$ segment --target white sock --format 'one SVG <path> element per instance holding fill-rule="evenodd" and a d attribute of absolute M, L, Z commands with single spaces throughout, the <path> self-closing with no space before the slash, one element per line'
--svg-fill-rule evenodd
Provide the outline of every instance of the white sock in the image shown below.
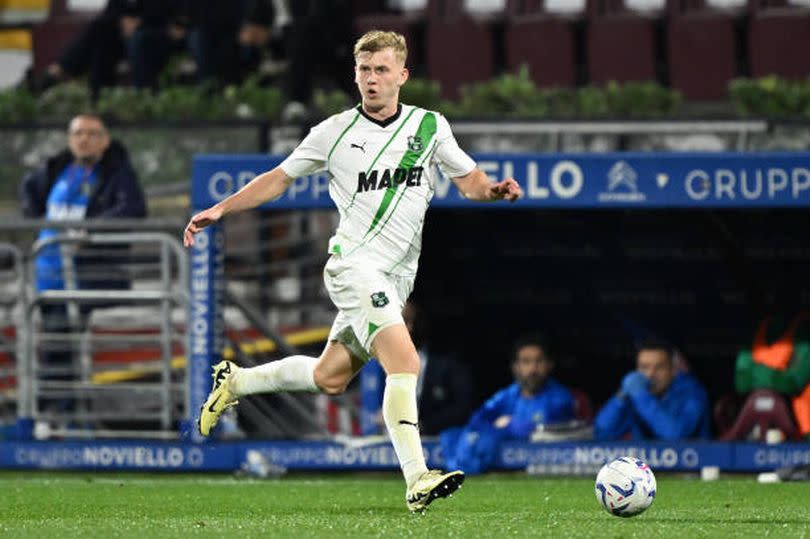
<path fill-rule="evenodd" d="M 383 417 L 408 487 L 412 485 L 420 475 L 427 471 L 419 432 L 417 427 L 418 419 L 416 397 L 416 391 L 417 375 L 408 373 L 399 373 L 387 375 L 382 407 Z"/>
<path fill-rule="evenodd" d="M 297 355 L 270 362 L 251 368 L 240 368 L 232 376 L 229 383 L 230 389 L 237 397 L 259 393 L 267 393 L 283 391 L 302 391 L 317 392 L 318 388 L 315 383 L 313 373 L 319 358 Z"/>

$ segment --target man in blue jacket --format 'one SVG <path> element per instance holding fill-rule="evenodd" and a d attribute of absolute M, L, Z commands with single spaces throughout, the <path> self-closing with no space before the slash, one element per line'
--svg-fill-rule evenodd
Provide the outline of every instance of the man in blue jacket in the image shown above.
<path fill-rule="evenodd" d="M 68 148 L 46 161 L 45 165 L 24 177 L 20 189 L 20 199 L 23 216 L 30 218 L 44 218 L 51 221 L 97 218 L 140 218 L 146 216 L 146 207 L 144 195 L 125 149 L 119 142 L 112 140 L 101 118 L 93 114 L 80 114 L 71 120 L 68 131 Z M 57 246 L 41 254 L 37 261 L 37 286 L 39 290 L 63 289 L 62 260 Z M 59 231 L 52 229 L 43 229 L 38 236 L 40 240 L 56 235 Z M 92 256 L 82 256 L 76 263 L 93 264 Z M 95 288 L 122 288 L 118 286 L 91 286 Z"/>
<path fill-rule="evenodd" d="M 464 428 L 449 429 L 441 433 L 442 450 L 446 460 L 446 468 L 460 469 L 467 473 L 479 473 L 487 471 L 496 458 L 499 443 L 504 440 L 529 440 L 537 426 L 559 423 L 574 419 L 575 400 L 569 391 L 550 376 L 554 363 L 548 353 L 548 346 L 542 337 L 535 335 L 522 338 L 516 342 L 512 370 L 515 382 L 490 398 L 482 407 L 477 410 Z"/>
<path fill-rule="evenodd" d="M 708 396 L 701 384 L 692 375 L 677 371 L 671 348 L 662 341 L 649 339 L 639 345 L 636 361 L 636 369 L 623 378 L 619 392 L 607 402 L 597 415 L 594 425 L 594 437 L 599 440 L 616 440 L 628 437 L 634 440 L 656 439 L 667 440 L 706 438 L 710 436 L 710 413 Z"/>
<path fill-rule="evenodd" d="M 101 118 L 92 114 L 81 114 L 71 120 L 68 131 L 68 148 L 46 161 L 44 166 L 26 176 L 20 185 L 20 202 L 23 215 L 29 218 L 42 218 L 52 221 L 97 218 L 138 218 L 146 216 L 146 206 L 143 193 L 126 151 L 120 143 L 111 139 Z M 103 246 L 105 257 L 97 256 L 90 248 L 80 252 L 74 259 L 77 277 L 76 288 L 121 289 L 130 286 L 123 270 L 111 269 L 110 264 L 126 264 L 126 246 L 117 247 Z M 36 284 L 39 291 L 65 288 L 63 269 L 63 256 L 58 245 L 51 245 L 42 250 L 36 261 Z M 65 304 L 41 305 L 43 331 L 50 333 L 65 333 L 83 328 L 83 320 L 76 321 L 77 327 L 71 327 Z M 71 379 L 71 355 L 63 350 L 50 350 L 42 354 L 43 367 L 52 374 L 43 374 L 43 378 L 61 380 Z M 42 229 L 38 238 L 42 240 L 60 233 L 57 229 Z M 80 319 L 84 318 L 90 309 L 83 305 Z M 109 257 L 110 252 L 120 252 L 121 256 Z M 100 271 L 100 262 L 106 264 Z"/>

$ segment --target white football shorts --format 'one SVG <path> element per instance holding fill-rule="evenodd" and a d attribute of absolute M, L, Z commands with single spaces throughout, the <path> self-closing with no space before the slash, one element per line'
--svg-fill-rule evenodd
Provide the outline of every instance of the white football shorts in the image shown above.
<path fill-rule="evenodd" d="M 415 277 L 389 274 L 373 269 L 357 267 L 356 259 L 349 263 L 337 254 L 332 254 L 324 269 L 324 281 L 331 300 L 339 310 L 330 331 L 329 340 L 339 342 L 347 346 L 351 353 L 364 362 L 370 360 L 372 340 L 381 330 L 391 325 L 404 322 L 402 315 L 404 304 L 412 291 Z"/>

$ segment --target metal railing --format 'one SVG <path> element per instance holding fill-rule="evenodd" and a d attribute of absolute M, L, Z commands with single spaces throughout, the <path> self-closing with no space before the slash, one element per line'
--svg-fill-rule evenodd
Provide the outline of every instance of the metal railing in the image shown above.
<path fill-rule="evenodd" d="M 558 152 L 564 150 L 561 138 L 565 135 L 609 135 L 619 137 L 619 150 L 627 145 L 622 139 L 629 136 L 654 134 L 665 135 L 688 135 L 701 134 L 730 135 L 735 137 L 734 148 L 738 151 L 749 150 L 750 135 L 768 132 L 769 122 L 762 120 L 691 120 L 663 121 L 556 121 L 480 122 L 466 121 L 453 123 L 453 130 L 456 135 L 482 135 L 490 133 L 495 129 L 499 136 L 508 136 L 547 135 L 551 137 L 551 151 Z"/>
<path fill-rule="evenodd" d="M 187 349 L 183 330 L 172 323 L 172 311 L 179 309 L 184 313 L 188 302 L 188 275 L 187 258 L 176 235 L 158 232 L 95 232 L 86 230 L 88 222 L 81 222 L 82 232 L 63 232 L 35 242 L 26 258 L 24 310 L 20 331 L 22 353 L 18 362 L 18 415 L 48 426 L 38 437 L 65 436 L 78 437 L 133 436 L 177 438 L 176 423 L 184 417 L 187 398 L 183 375 L 175 382 L 172 371 L 173 349 Z M 100 308 L 111 309 L 147 304 L 153 308 L 141 316 L 148 326 L 160 326 L 157 335 L 94 332 L 89 322 Z M 109 380 L 110 369 L 96 364 L 92 355 L 99 353 L 132 355 L 132 347 L 149 347 L 150 342 L 158 342 L 158 381 L 153 381 L 132 365 L 116 367 L 121 374 L 119 381 L 102 383 L 97 379 Z M 36 275 L 35 260 L 54 246 L 59 246 L 64 289 L 35 291 L 33 284 Z M 37 320 L 44 321 L 43 310 L 55 305 L 65 319 L 58 331 L 43 331 Z M 119 289 L 77 287 L 78 279 L 90 280 L 134 283 L 133 288 Z M 88 248 L 93 249 L 93 271 L 83 276 L 74 261 Z M 141 262 L 105 267 L 100 259 L 106 256 L 121 258 L 121 248 Z M 43 364 L 44 354 L 55 351 L 71 358 L 68 366 Z M 150 358 L 135 358 L 135 367 L 156 362 Z M 128 229 L 127 223 L 118 221 L 116 228 Z M 138 288 L 145 283 L 153 288 Z M 119 248 L 105 252 L 111 245 Z"/>
<path fill-rule="evenodd" d="M 14 328 L 14 320 L 20 297 L 19 291 L 24 287 L 23 252 L 16 245 L 5 243 L 0 243 L 0 308 L 0 325 L 6 328 Z M 17 392 L 13 382 L 17 377 L 17 358 L 21 356 L 19 332 L 15 331 L 0 332 L 0 354 L 7 360 L 0 364 L 0 419 L 5 424 L 11 424 L 16 417 L 17 409 Z"/>

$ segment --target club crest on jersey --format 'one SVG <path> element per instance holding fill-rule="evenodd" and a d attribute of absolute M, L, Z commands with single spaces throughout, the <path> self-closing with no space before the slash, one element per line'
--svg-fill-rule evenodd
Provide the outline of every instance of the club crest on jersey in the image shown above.
<path fill-rule="evenodd" d="M 420 136 L 414 135 L 407 138 L 408 149 L 413 152 L 421 152 L 424 148 L 423 140 Z"/>
<path fill-rule="evenodd" d="M 384 307 L 389 304 L 389 300 L 384 292 L 376 292 L 371 294 L 372 305 L 375 307 L 380 308 Z"/>

